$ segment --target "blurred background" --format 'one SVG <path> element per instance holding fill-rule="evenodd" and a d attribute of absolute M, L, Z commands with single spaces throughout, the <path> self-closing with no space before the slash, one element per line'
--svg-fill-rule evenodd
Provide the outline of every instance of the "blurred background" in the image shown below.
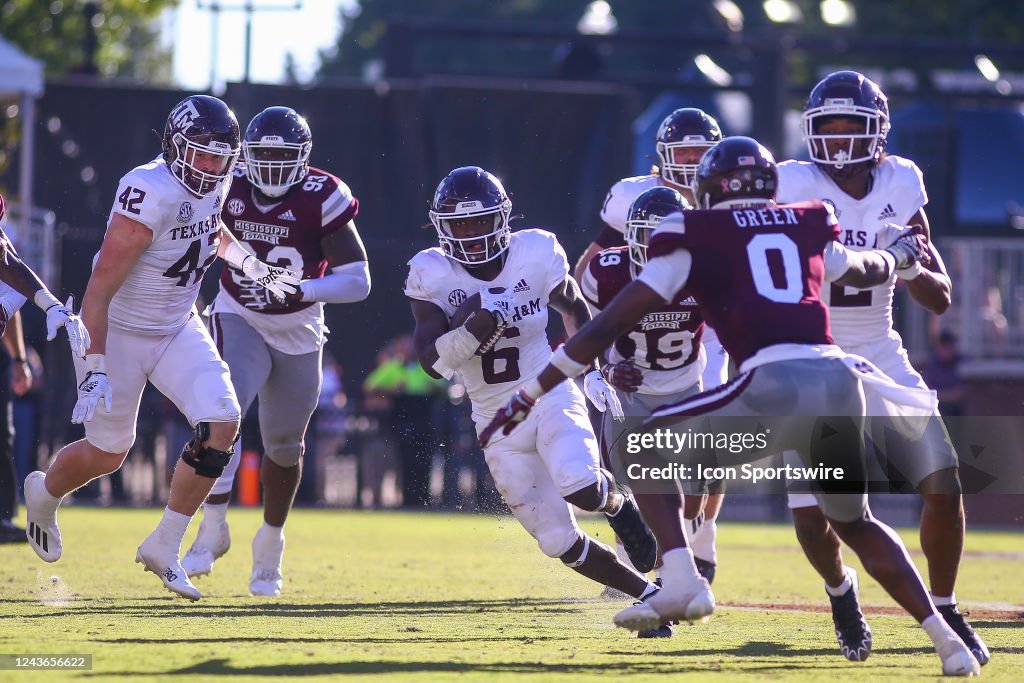
<path fill-rule="evenodd" d="M 403 391 L 380 367 L 410 365 L 405 338 L 413 324 L 401 290 L 409 257 L 437 240 L 425 214 L 436 183 L 455 165 L 480 164 L 503 178 L 523 225 L 556 231 L 573 262 L 600 227 L 599 210 L 607 189 L 619 178 L 648 172 L 655 161 L 654 134 L 663 117 L 679 106 L 699 106 L 718 118 L 725 133 L 754 135 L 780 158 L 807 158 L 798 126 L 804 99 L 816 80 L 842 67 L 860 70 L 878 83 L 891 99 L 890 152 L 914 159 L 924 172 L 932 231 L 954 282 L 954 306 L 937 319 L 899 293 L 896 323 L 917 365 L 946 387 L 946 409 L 965 415 L 1020 416 L 1024 407 L 1024 126 L 1024 4 L 984 0 L 641 0 L 0 0 L 0 188 L 10 209 L 4 228 L 55 293 L 82 295 L 121 174 L 159 154 L 159 134 L 172 105 L 194 91 L 218 95 L 234 109 L 242 126 L 266 105 L 286 104 L 306 116 L 314 132 L 312 163 L 345 179 L 361 202 L 357 224 L 368 249 L 375 287 L 366 302 L 326 308 L 331 333 L 324 394 L 312 428 L 301 500 L 309 504 L 389 506 L 403 503 L 393 461 L 397 445 L 388 417 Z M 81 432 L 67 423 L 73 399 L 70 363 L 61 344 L 44 345 L 41 314 L 26 306 L 26 334 L 46 378 L 15 403 L 20 478 Z M 436 386 L 431 422 L 435 464 L 428 506 L 490 510 L 498 505 L 473 442 L 462 388 Z M 139 441 L 122 477 L 79 496 L 145 505 L 165 495 L 164 475 L 189 433 L 180 416 L 154 391 L 144 402 Z M 258 453 L 252 452 L 239 477 L 239 495 L 252 501 Z M 1004 503 L 978 503 L 993 521 L 1007 521 Z M 259 441 L 249 423 L 242 448 L 254 451 Z M 782 503 L 766 503 L 757 515 L 783 515 Z M 217 277 L 209 276 L 203 294 L 212 297 Z"/>

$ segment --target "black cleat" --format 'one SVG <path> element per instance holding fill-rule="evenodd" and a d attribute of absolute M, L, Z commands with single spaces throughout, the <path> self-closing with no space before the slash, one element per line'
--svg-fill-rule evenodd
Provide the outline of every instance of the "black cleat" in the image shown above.
<path fill-rule="evenodd" d="M 966 616 L 969 616 L 969 612 L 961 613 L 956 605 L 950 605 L 938 606 L 937 608 L 942 617 L 968 648 L 981 666 L 985 665 L 989 662 L 991 657 L 990 652 L 986 645 L 966 620 Z"/>
<path fill-rule="evenodd" d="M 624 500 L 621 510 L 615 515 L 605 515 L 611 528 L 621 540 L 626 552 L 637 571 L 643 574 L 649 572 L 654 568 L 657 558 L 657 543 L 654 536 L 643 520 L 632 496 L 621 489 Z"/>
<path fill-rule="evenodd" d="M 652 638 L 669 638 L 673 636 L 674 632 L 674 627 L 672 623 L 667 623 L 655 629 L 639 631 L 637 633 L 637 638 L 647 639 Z"/>
<path fill-rule="evenodd" d="M 858 580 L 855 570 L 847 569 L 853 585 L 847 592 L 838 597 L 829 595 L 837 638 L 843 655 L 850 661 L 865 661 L 871 652 L 872 638 L 871 630 L 864 617 L 859 604 L 858 595 Z"/>
<path fill-rule="evenodd" d="M 715 576 L 716 568 L 716 564 L 696 557 L 694 559 L 699 575 L 706 579 L 709 585 L 712 584 Z"/>
<path fill-rule="evenodd" d="M 0 543 L 27 543 L 28 541 L 26 534 L 26 530 L 5 520 L 0 522 Z"/>

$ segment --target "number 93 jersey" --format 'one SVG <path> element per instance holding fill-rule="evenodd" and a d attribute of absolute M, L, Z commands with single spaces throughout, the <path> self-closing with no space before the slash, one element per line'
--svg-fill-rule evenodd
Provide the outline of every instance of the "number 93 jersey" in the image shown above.
<path fill-rule="evenodd" d="M 117 213 L 145 225 L 153 232 L 152 242 L 141 255 L 110 303 L 109 320 L 111 325 L 136 334 L 165 335 L 180 329 L 190 317 L 199 291 L 203 274 L 216 258 L 219 241 L 220 211 L 229 185 L 227 181 L 209 195 L 199 198 L 191 193 L 170 173 L 162 157 L 138 167 L 121 178 L 108 223 Z"/>
<path fill-rule="evenodd" d="M 873 171 L 873 182 L 869 192 L 863 199 L 855 199 L 839 189 L 826 173 L 812 163 L 788 161 L 778 165 L 779 183 L 777 198 L 780 204 L 812 200 L 820 200 L 832 206 L 839 222 L 840 234 L 838 241 L 849 251 L 863 251 L 877 248 L 877 234 L 888 223 L 904 225 L 928 202 L 921 170 L 910 159 L 889 155 Z M 841 348 L 888 339 L 893 326 L 892 309 L 896 275 L 892 275 L 886 285 L 863 290 L 830 284 L 823 289 L 822 299 L 829 306 L 833 336 Z"/>
<path fill-rule="evenodd" d="M 433 303 L 450 318 L 461 303 L 468 297 L 486 288 L 501 287 L 513 293 L 513 307 L 510 322 L 502 337 L 489 352 L 472 357 L 458 369 L 462 375 L 473 407 L 473 418 L 477 425 L 486 424 L 522 384 L 538 375 L 549 359 L 552 352 L 546 335 L 549 293 L 564 282 L 569 272 L 566 254 L 553 233 L 537 229 L 524 229 L 511 233 L 508 257 L 500 274 L 492 281 L 478 280 L 459 264 L 449 258 L 437 247 L 421 251 L 409 261 L 410 269 L 404 292 L 410 298 Z"/>
<path fill-rule="evenodd" d="M 694 298 L 677 293 L 673 300 L 658 310 L 647 314 L 627 333 L 618 338 L 609 350 L 608 359 L 613 363 L 632 358 L 643 374 L 643 380 L 638 392 L 642 394 L 665 395 L 678 393 L 696 384 L 701 377 L 707 359 L 702 353 L 701 338 L 704 330 L 703 319 Z M 580 283 L 583 294 L 590 304 L 598 310 L 605 308 L 634 279 L 627 247 L 617 247 L 600 251 L 591 259 Z"/>
<path fill-rule="evenodd" d="M 247 250 L 265 262 L 294 270 L 304 280 L 322 278 L 329 265 L 321 245 L 323 238 L 342 228 L 357 216 L 359 205 L 348 186 L 337 177 L 318 168 L 310 167 L 303 179 L 276 202 L 265 206 L 253 200 L 253 187 L 240 164 L 236 169 L 223 215 L 225 225 Z M 261 288 L 240 271 L 225 265 L 220 278 L 221 287 L 212 307 L 213 312 L 238 314 L 257 331 L 271 347 L 290 355 L 309 353 L 319 348 L 325 340 L 323 303 L 298 301 L 265 310 L 254 310 L 243 306 L 240 296 L 244 288 Z"/>

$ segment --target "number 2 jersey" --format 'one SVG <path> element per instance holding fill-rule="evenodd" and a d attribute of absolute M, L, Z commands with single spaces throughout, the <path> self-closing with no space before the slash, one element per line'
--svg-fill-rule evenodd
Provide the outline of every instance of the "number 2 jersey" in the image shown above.
<path fill-rule="evenodd" d="M 839 242 L 850 251 L 863 251 L 877 248 L 877 233 L 888 223 L 904 225 L 928 202 L 921 172 L 914 162 L 897 156 L 887 156 L 873 171 L 873 183 L 870 191 L 863 199 L 855 199 L 839 189 L 827 174 L 814 163 L 790 161 L 780 163 L 777 199 L 780 204 L 810 200 L 820 200 L 833 207 L 840 226 Z M 896 275 L 892 274 L 887 284 L 864 290 L 828 284 L 823 292 L 823 300 L 829 306 L 833 336 L 841 347 L 861 345 L 887 339 L 893 326 L 892 309 Z"/>
<path fill-rule="evenodd" d="M 305 177 L 274 204 L 265 206 L 254 201 L 254 187 L 238 166 L 235 173 L 222 217 L 227 227 L 246 249 L 264 262 L 288 268 L 300 274 L 303 280 L 323 277 L 329 265 L 320 243 L 322 239 L 342 228 L 357 216 L 359 203 L 345 183 L 335 176 L 318 168 L 310 167 Z M 239 301 L 242 288 L 260 287 L 238 270 L 225 265 L 220 278 L 220 290 L 211 308 L 212 313 L 229 313 L 241 316 L 258 332 L 270 346 L 286 354 L 296 355 L 316 351 L 325 342 L 323 303 L 296 301 L 280 309 L 261 311 L 248 309 Z"/>
<path fill-rule="evenodd" d="M 473 420 L 479 424 L 488 421 L 523 383 L 537 376 L 546 364 L 551 354 L 547 333 L 549 293 L 565 280 L 569 272 L 566 254 L 553 233 L 537 229 L 525 229 L 512 232 L 506 261 L 501 273 L 492 281 L 482 281 L 474 277 L 460 264 L 450 259 L 437 247 L 421 251 L 409 261 L 409 273 L 404 292 L 410 298 L 433 303 L 450 318 L 464 299 L 486 288 L 502 287 L 514 294 L 511 320 L 502 337 L 489 352 L 472 357 L 458 369 L 462 375 L 473 407 Z"/>
<path fill-rule="evenodd" d="M 631 358 L 642 371 L 643 380 L 638 392 L 643 394 L 664 395 L 680 392 L 700 381 L 706 361 L 701 351 L 701 339 L 704 329 L 703 320 L 693 297 L 677 295 L 673 300 L 657 311 L 645 315 L 637 325 L 614 342 L 608 353 L 609 362 L 615 363 Z M 598 310 L 604 309 L 633 279 L 633 269 L 627 246 L 602 250 L 591 259 L 580 283 L 584 296 Z"/>
<path fill-rule="evenodd" d="M 220 211 L 230 184 L 226 181 L 209 195 L 199 198 L 187 190 L 171 173 L 161 157 L 137 167 L 121 178 L 108 223 L 117 213 L 145 225 L 153 232 L 152 242 L 141 255 L 110 302 L 108 324 L 132 333 L 148 335 L 165 335 L 175 332 L 187 322 L 193 311 L 203 275 L 216 258 L 219 244 Z"/>
<path fill-rule="evenodd" d="M 662 221 L 651 238 L 648 250 L 648 266 L 639 277 L 644 282 L 654 259 L 681 249 L 688 249 L 693 259 L 688 279 L 676 287 L 676 295 L 693 295 L 705 321 L 715 329 L 722 344 L 739 365 L 764 348 L 778 344 L 832 345 L 833 341 L 829 329 L 829 313 L 820 296 L 826 270 L 825 250 L 839 235 L 839 227 L 832 212 L 819 201 L 748 209 L 687 210 L 678 218 L 669 217 Z M 829 265 L 840 275 L 846 268 Z"/>

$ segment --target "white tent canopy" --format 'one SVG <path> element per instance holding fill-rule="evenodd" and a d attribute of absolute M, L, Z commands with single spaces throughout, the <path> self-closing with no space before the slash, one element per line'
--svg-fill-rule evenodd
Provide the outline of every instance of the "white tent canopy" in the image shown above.
<path fill-rule="evenodd" d="M 0 35 L 0 96 L 16 96 L 19 100 L 19 114 L 21 121 L 21 135 L 19 172 L 18 223 L 23 233 L 27 233 L 36 212 L 33 204 L 34 148 L 35 121 L 36 115 L 35 100 L 43 94 L 44 86 L 43 63 L 28 56 Z M 44 233 L 40 265 L 45 282 L 50 283 L 54 275 L 52 259 L 52 230 Z"/>

